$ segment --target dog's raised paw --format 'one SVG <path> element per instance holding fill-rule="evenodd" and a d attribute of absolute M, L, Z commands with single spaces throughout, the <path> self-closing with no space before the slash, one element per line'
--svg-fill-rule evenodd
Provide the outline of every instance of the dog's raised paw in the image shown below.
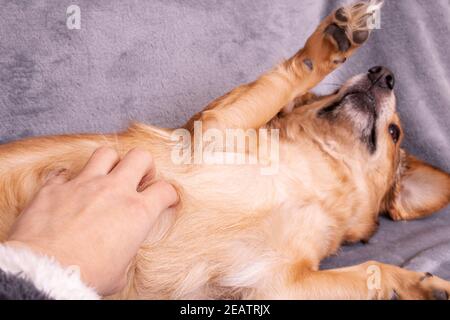
<path fill-rule="evenodd" d="M 331 23 L 325 27 L 325 33 L 331 36 L 331 37 L 341 52 L 345 52 L 352 48 L 362 45 L 369 37 L 372 27 L 371 23 L 373 20 L 374 16 L 383 3 L 383 1 L 377 0 L 373 0 L 365 2 L 359 2 L 355 4 L 339 8 L 330 17 Z"/>
<path fill-rule="evenodd" d="M 373 23 L 371 23 L 373 17 L 380 7 L 382 2 L 379 0 L 372 0 L 367 2 L 361 2 L 351 5 L 339 8 L 326 17 L 312 35 L 308 39 L 303 49 L 299 51 L 298 58 L 298 65 L 301 65 L 304 71 L 310 73 L 319 73 L 323 75 L 331 72 L 341 65 L 368 39 Z"/>

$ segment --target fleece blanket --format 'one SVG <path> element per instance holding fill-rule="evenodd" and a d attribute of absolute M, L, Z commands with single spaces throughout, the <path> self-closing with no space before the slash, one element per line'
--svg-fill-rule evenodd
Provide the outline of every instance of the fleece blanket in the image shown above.
<path fill-rule="evenodd" d="M 306 0 L 238 0 L 234 1 L 204 0 L 0 0 L 0 142 L 5 142 L 37 135 L 88 132 L 113 132 L 124 128 L 132 120 L 170 127 L 178 126 L 213 99 L 240 84 L 250 81 L 299 49 L 321 19 L 346 1 Z M 318 90 L 323 92 L 334 91 L 335 86 L 354 74 L 364 72 L 374 65 L 387 65 L 396 74 L 398 107 L 407 136 L 404 145 L 410 152 L 450 172 L 450 54 L 450 6 L 448 0 L 386 0 L 381 17 L 381 29 L 375 32 L 368 43 L 340 69 L 327 78 Z M 324 261 L 323 268 L 352 265 L 372 259 L 434 273 L 450 280 L 450 212 L 448 208 L 427 219 L 410 222 L 393 222 L 382 218 L 380 230 L 369 244 L 344 247 L 338 254 Z M 66 24 L 67 8 L 74 4 L 80 8 L 80 29 L 68 29 Z"/>

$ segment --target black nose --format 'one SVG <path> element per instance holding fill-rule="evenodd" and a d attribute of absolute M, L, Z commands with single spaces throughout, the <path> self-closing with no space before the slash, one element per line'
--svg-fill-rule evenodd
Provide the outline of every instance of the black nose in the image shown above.
<path fill-rule="evenodd" d="M 368 76 L 373 85 L 376 85 L 382 88 L 387 88 L 391 90 L 393 90 L 393 89 L 395 85 L 395 79 L 394 75 L 388 68 L 380 66 L 378 66 L 371 68 L 368 72 Z"/>

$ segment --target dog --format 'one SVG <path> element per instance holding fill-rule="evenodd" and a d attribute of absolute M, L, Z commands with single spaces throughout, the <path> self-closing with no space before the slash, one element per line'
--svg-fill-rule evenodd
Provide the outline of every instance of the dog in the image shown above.
<path fill-rule="evenodd" d="M 262 163 L 235 165 L 190 162 L 173 164 L 173 150 L 178 144 L 173 138 L 174 129 L 164 129 L 137 123 L 124 132 L 110 135 L 72 135 L 32 138 L 0 146 L 0 240 L 5 240 L 12 225 L 22 209 L 45 182 L 50 173 L 64 169 L 73 177 L 80 171 L 93 152 L 110 152 L 113 147 L 121 156 L 134 147 L 151 151 L 157 168 L 156 179 L 165 179 L 174 185 L 181 197 L 175 215 L 161 215 L 130 268 L 126 288 L 117 295 L 109 298 L 140 299 L 448 299 L 450 283 L 431 274 L 411 271 L 395 266 L 372 261 L 341 269 L 319 270 L 321 260 L 337 251 L 341 244 L 368 240 L 376 231 L 379 215 L 387 215 L 396 220 L 410 220 L 424 217 L 448 205 L 450 198 L 450 175 L 415 158 L 400 147 L 404 134 L 396 111 L 395 76 L 389 69 L 379 66 L 350 79 L 335 93 L 319 97 L 309 91 L 330 73 L 341 65 L 369 38 L 370 31 L 367 22 L 370 3 L 362 2 L 340 8 L 325 18 L 297 53 L 252 83 L 238 87 L 211 103 L 184 126 L 184 131 L 194 133 L 197 122 L 202 124 L 202 132 L 213 130 L 223 132 L 228 129 L 253 130 L 277 130 L 279 160 L 270 153 L 261 153 L 266 163 L 277 162 L 277 171 L 272 174 L 261 174 Z M 381 281 L 368 281 L 369 275 L 377 275 Z M 258 138 L 275 144 L 268 136 Z"/>

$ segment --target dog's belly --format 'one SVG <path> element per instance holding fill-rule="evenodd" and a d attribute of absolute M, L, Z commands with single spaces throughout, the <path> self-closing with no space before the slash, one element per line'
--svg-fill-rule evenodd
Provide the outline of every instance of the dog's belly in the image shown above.
<path fill-rule="evenodd" d="M 303 262 L 308 263 L 309 267 L 317 268 L 321 259 L 339 246 L 340 238 L 339 229 L 332 227 L 337 223 L 324 213 L 317 212 L 315 205 L 309 207 L 305 207 L 293 217 L 291 209 L 283 206 L 269 213 L 253 214 L 246 212 L 237 212 L 233 214 L 226 212 L 185 212 L 171 229 L 165 238 L 152 245 L 143 247 L 136 260 L 136 268 L 132 276 L 132 290 L 127 292 L 126 298 L 155 299 L 190 299 L 221 298 L 230 299 L 258 297 L 256 293 L 263 291 L 266 281 L 282 273 L 294 272 L 297 265 Z"/>
<path fill-rule="evenodd" d="M 164 237 L 143 248 L 138 256 L 132 286 L 132 297 L 147 299 L 245 298 L 256 297 L 267 280 L 284 272 L 295 272 L 295 266 L 307 264 L 308 268 L 317 269 L 321 259 L 335 252 L 345 239 L 364 239 L 372 228 L 366 217 L 367 207 L 358 207 L 359 198 L 368 199 L 363 194 L 359 197 L 349 196 L 333 197 L 333 193 L 327 193 L 328 197 L 315 191 L 313 187 L 304 183 L 293 184 L 292 169 L 287 171 L 290 176 L 282 176 L 284 168 L 279 176 L 269 178 L 263 177 L 249 167 L 216 167 L 199 168 L 197 173 L 176 177 L 185 193 L 182 197 L 182 211 L 175 224 Z M 312 176 L 303 180 L 318 183 Z M 329 185 L 329 180 L 323 184 Z"/>

